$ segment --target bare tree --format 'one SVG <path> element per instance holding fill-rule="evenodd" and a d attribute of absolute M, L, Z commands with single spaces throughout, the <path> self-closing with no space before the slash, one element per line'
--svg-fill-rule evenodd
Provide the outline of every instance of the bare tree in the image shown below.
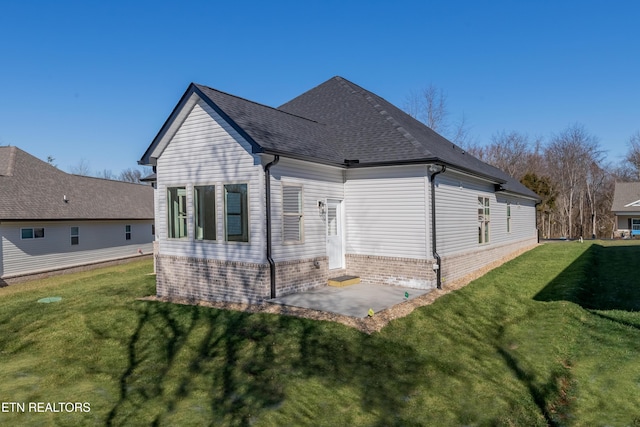
<path fill-rule="evenodd" d="M 73 174 L 85 176 L 90 176 L 90 170 L 89 163 L 86 159 L 82 158 L 76 165 L 70 167 L 70 172 Z"/>
<path fill-rule="evenodd" d="M 114 180 L 117 178 L 116 177 L 111 170 L 107 169 L 103 169 L 102 171 L 97 173 L 96 176 L 96 177 L 104 179 Z"/>
<path fill-rule="evenodd" d="M 456 122 L 452 123 L 449 115 L 447 97 L 443 90 L 432 84 L 420 91 L 410 93 L 405 102 L 404 111 L 414 118 L 422 122 L 430 128 L 449 139 L 455 143 L 463 147 L 470 143 L 471 138 L 468 123 L 464 115 Z"/>
<path fill-rule="evenodd" d="M 630 138 L 628 142 L 628 151 L 625 159 L 634 175 L 634 180 L 640 180 L 640 131 L 636 131 Z"/>
<path fill-rule="evenodd" d="M 128 169 L 123 170 L 120 174 L 118 178 L 121 181 L 136 183 L 140 183 L 140 179 L 143 178 L 142 173 L 139 169 L 128 168 Z"/>
<path fill-rule="evenodd" d="M 587 179 L 587 168 L 593 163 L 601 163 L 602 155 L 597 138 L 589 134 L 582 125 L 574 124 L 553 137 L 545 150 L 545 156 L 548 162 L 550 170 L 554 174 L 554 179 L 558 184 L 558 193 L 557 204 L 562 214 L 561 218 L 562 234 L 570 238 L 574 235 L 574 214 L 577 203 L 580 215 L 582 212 L 579 202 L 584 193 Z M 582 218 L 579 225 L 583 228 Z"/>
<path fill-rule="evenodd" d="M 487 162 L 506 172 L 517 179 L 521 179 L 529 170 L 527 163 L 530 151 L 529 146 L 529 141 L 527 135 L 514 131 L 508 132 L 503 131 L 493 135 L 490 144 L 483 149 L 482 160 Z"/>

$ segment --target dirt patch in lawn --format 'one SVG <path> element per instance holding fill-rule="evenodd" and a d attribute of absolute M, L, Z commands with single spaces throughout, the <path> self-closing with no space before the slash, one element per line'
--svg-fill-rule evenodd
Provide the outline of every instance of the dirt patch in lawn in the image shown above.
<path fill-rule="evenodd" d="M 518 251 L 509 255 L 457 280 L 443 285 L 443 289 L 435 289 L 427 294 L 401 303 L 376 313 L 373 317 L 357 318 L 317 310 L 266 303 L 259 303 L 253 304 L 243 303 L 199 301 L 191 299 L 174 297 L 162 297 L 152 296 L 141 298 L 141 300 L 167 302 L 189 305 L 195 305 L 220 309 L 230 310 L 254 313 L 265 313 L 285 315 L 318 320 L 331 321 L 355 328 L 365 333 L 370 334 L 379 331 L 391 321 L 409 315 L 414 309 L 431 304 L 440 297 L 453 291 L 460 289 L 495 268 L 517 257 L 533 248 L 529 247 Z"/>

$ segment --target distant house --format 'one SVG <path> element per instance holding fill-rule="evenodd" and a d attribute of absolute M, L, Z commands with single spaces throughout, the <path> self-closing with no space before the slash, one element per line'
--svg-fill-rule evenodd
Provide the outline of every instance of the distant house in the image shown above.
<path fill-rule="evenodd" d="M 135 256 L 153 251 L 153 188 L 149 186 L 68 174 L 41 160 L 15 147 L 0 147 L 0 284 L 9 282 L 21 276 Z"/>
<path fill-rule="evenodd" d="M 535 209 L 538 196 L 504 172 L 477 159 L 382 98 L 341 77 L 335 77 L 275 109 L 198 84 L 191 84 L 138 163 L 153 166 L 157 175 L 156 222 L 158 230 L 157 293 L 161 296 L 177 296 L 203 300 L 258 301 L 326 284 L 329 278 L 345 275 L 358 276 L 364 281 L 421 288 L 439 287 L 514 252 L 537 244 Z"/>
<path fill-rule="evenodd" d="M 617 182 L 615 185 L 614 196 L 611 210 L 616 216 L 615 223 L 614 236 L 619 237 L 631 237 L 640 235 L 640 182 Z"/>

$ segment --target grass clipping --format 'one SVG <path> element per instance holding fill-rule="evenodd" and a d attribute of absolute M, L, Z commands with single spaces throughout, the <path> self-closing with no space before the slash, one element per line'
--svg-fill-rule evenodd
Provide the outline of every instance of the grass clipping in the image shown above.
<path fill-rule="evenodd" d="M 252 304 L 246 303 L 202 301 L 178 297 L 164 297 L 150 296 L 141 299 L 148 301 L 156 301 L 199 306 L 253 313 L 264 313 L 293 316 L 315 320 L 329 321 L 336 322 L 351 327 L 368 334 L 378 332 L 391 321 L 409 315 L 414 309 L 431 304 L 440 297 L 461 288 L 490 271 L 530 250 L 538 245 L 534 245 L 517 251 L 457 280 L 447 283 L 440 289 L 436 289 L 426 294 L 393 306 L 387 309 L 378 312 L 372 317 L 357 318 L 318 310 L 267 303 L 256 303 Z"/>

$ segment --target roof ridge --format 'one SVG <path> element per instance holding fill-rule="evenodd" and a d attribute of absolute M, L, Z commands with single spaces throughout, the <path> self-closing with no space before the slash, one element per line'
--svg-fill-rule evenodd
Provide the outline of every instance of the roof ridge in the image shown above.
<path fill-rule="evenodd" d="M 300 118 L 317 124 L 326 125 L 325 123 L 322 123 L 306 117 L 290 113 L 281 109 L 274 107 L 261 103 L 239 96 L 231 94 L 227 92 L 223 91 L 204 85 L 196 83 L 192 83 L 199 88 L 204 88 L 208 90 L 214 91 L 227 96 L 252 104 L 263 107 L 294 117 Z"/>
<path fill-rule="evenodd" d="M 350 89 L 354 94 L 359 92 L 352 87 L 360 89 L 360 95 L 375 109 L 382 115 L 386 117 L 384 118 L 391 123 L 394 129 L 406 139 L 415 147 L 425 155 L 428 156 L 434 154 L 430 152 L 407 130 L 387 111 L 373 98 L 376 97 L 381 99 L 391 105 L 393 105 L 381 97 L 342 77 L 337 76 L 333 77 L 342 85 Z"/>

